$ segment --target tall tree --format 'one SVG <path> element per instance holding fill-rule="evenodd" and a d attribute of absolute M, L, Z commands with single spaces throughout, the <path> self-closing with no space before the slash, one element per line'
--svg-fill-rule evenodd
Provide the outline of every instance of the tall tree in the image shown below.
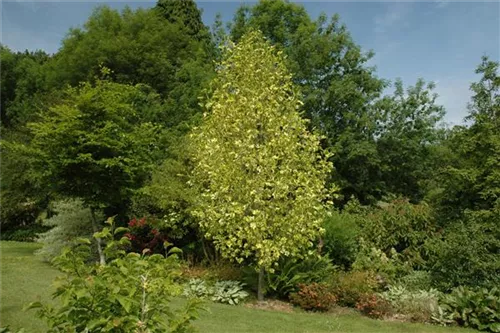
<path fill-rule="evenodd" d="M 426 84 L 423 79 L 419 79 L 416 84 L 405 89 L 401 80 L 396 81 L 394 94 L 377 102 L 377 107 L 380 114 L 380 126 L 377 141 L 377 147 L 380 158 L 382 177 L 386 192 L 398 195 L 402 195 L 416 202 L 420 201 L 426 193 L 426 180 L 433 171 L 433 159 L 437 158 L 434 153 L 434 146 L 439 143 L 441 130 L 437 126 L 444 116 L 444 108 L 436 103 L 437 94 L 433 93 L 434 83 Z"/>
<path fill-rule="evenodd" d="M 93 217 L 95 210 L 119 207 L 128 201 L 134 190 L 141 186 L 152 168 L 156 157 L 155 153 L 162 149 L 159 145 L 159 128 L 148 121 L 151 110 L 162 110 L 158 95 L 142 91 L 141 87 L 125 85 L 98 80 L 95 85 L 86 83 L 74 88 L 69 88 L 63 101 L 43 113 L 39 122 L 28 124 L 34 139 L 28 145 L 9 143 L 7 145 L 34 159 L 32 170 L 38 170 L 38 178 L 43 185 L 49 187 L 54 194 L 68 197 L 81 198 L 86 206 L 91 208 Z M 101 262 L 105 261 L 101 253 Z"/>
<path fill-rule="evenodd" d="M 325 144 L 334 149 L 333 163 L 336 170 L 333 174 L 341 187 L 345 198 L 355 195 L 365 203 L 381 197 L 382 192 L 378 183 L 372 179 L 380 179 L 378 154 L 374 140 L 377 116 L 372 107 L 372 103 L 381 93 L 386 84 L 374 75 L 374 69 L 366 66 L 373 53 L 365 53 L 355 44 L 345 26 L 339 23 L 339 16 L 334 16 L 328 23 L 326 15 L 322 15 L 314 22 L 301 5 L 284 1 L 262 0 L 253 7 L 242 7 L 236 13 L 231 29 L 231 35 L 236 42 L 248 29 L 260 29 L 268 39 L 287 55 L 286 63 L 294 75 L 294 81 L 301 89 L 305 115 L 311 120 L 310 127 L 315 126 L 327 137 Z"/>
<path fill-rule="evenodd" d="M 197 6 L 196 2 L 193 0 L 159 0 L 156 5 L 156 9 L 168 22 L 177 23 L 185 29 L 186 29 L 189 34 L 199 40 L 209 41 L 210 37 L 208 28 L 204 24 L 201 17 L 202 11 Z"/>
<path fill-rule="evenodd" d="M 246 259 L 252 260 L 260 269 L 258 299 L 263 300 L 262 283 L 265 270 L 271 270 L 280 258 L 301 256 L 312 245 L 312 241 L 319 235 L 323 214 L 323 202 L 326 198 L 325 182 L 332 165 L 326 161 L 319 137 L 307 131 L 306 123 L 298 111 L 302 104 L 300 96 L 284 63 L 283 56 L 267 43 L 260 32 L 250 32 L 241 38 L 238 44 L 228 49 L 223 61 L 219 65 L 216 79 L 212 83 L 213 94 L 205 105 L 207 111 L 203 123 L 193 136 L 194 168 L 194 178 L 202 188 L 198 211 L 201 226 L 224 257 L 241 262 Z"/>
<path fill-rule="evenodd" d="M 187 120 L 194 114 L 200 111 L 197 98 L 205 84 L 209 81 L 214 71 L 213 54 L 207 51 L 207 43 L 190 34 L 189 29 L 184 26 L 185 22 L 177 20 L 169 21 L 156 9 L 138 9 L 134 11 L 128 8 L 124 9 L 121 13 L 108 7 L 97 7 L 82 28 L 72 29 L 64 40 L 61 49 L 50 64 L 50 75 L 48 79 L 51 86 L 57 88 L 67 84 L 74 86 L 83 81 L 92 82 L 103 65 L 112 71 L 112 78 L 115 82 L 127 84 L 147 84 L 156 90 L 167 102 L 162 122 L 170 127 Z"/>

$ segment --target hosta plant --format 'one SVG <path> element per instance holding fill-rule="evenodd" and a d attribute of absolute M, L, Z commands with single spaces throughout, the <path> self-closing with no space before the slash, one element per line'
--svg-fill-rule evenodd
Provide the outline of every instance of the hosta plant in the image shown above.
<path fill-rule="evenodd" d="M 215 283 L 213 290 L 213 295 L 211 299 L 215 302 L 228 304 L 232 305 L 236 305 L 241 301 L 248 297 L 249 294 L 243 290 L 244 285 L 237 281 L 233 281 L 219 281 Z"/>
<path fill-rule="evenodd" d="M 38 309 L 37 315 L 45 320 L 49 327 L 48 332 L 72 332 L 157 333 L 163 332 L 180 333 L 193 331 L 190 322 L 196 318 L 199 307 L 199 300 L 192 299 L 182 308 L 174 311 L 169 308 L 170 299 L 181 293 L 181 288 L 176 282 L 180 274 L 178 258 L 174 254 L 179 251 L 175 247 L 168 251 L 167 257 L 158 254 L 148 255 L 133 253 L 126 253 L 125 249 L 131 244 L 126 237 L 114 241 L 115 237 L 128 230 L 124 228 L 113 229 L 113 220 L 109 219 L 108 226 L 93 236 L 106 242 L 105 252 L 106 258 L 105 265 L 91 262 L 90 240 L 84 238 L 74 248 L 66 248 L 61 255 L 55 258 L 53 262 L 64 274 L 56 280 L 57 289 L 53 295 L 59 302 L 54 305 L 36 302 L 27 307 Z"/>
<path fill-rule="evenodd" d="M 184 287 L 183 296 L 185 296 L 189 298 L 206 298 L 213 294 L 213 288 L 207 285 L 206 281 L 202 280 L 203 279 L 195 278 L 197 279 L 192 279 L 188 281 L 188 282 Z"/>
<path fill-rule="evenodd" d="M 209 299 L 215 302 L 228 304 L 232 305 L 236 305 L 248 297 L 249 294 L 243 289 L 245 285 L 237 281 L 228 280 L 226 281 L 218 281 L 212 285 L 201 279 L 192 279 L 185 285 L 183 295 L 192 298 Z"/>
<path fill-rule="evenodd" d="M 493 332 L 500 332 L 500 289 L 496 288 L 489 289 L 483 288 L 477 290 L 473 290 L 463 287 L 455 288 L 450 294 L 444 296 L 440 301 L 440 307 L 445 316 L 453 318 L 460 326 L 471 327 L 479 330 Z"/>

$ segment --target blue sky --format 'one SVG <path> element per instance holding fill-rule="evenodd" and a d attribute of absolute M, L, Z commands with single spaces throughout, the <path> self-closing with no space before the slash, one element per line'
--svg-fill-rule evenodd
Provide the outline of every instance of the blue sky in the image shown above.
<path fill-rule="evenodd" d="M 474 71 L 482 55 L 486 55 L 495 60 L 500 60 L 500 2 L 452 2 L 448 1 L 416 2 L 403 1 L 395 2 L 383 2 L 295 1 L 303 4 L 314 19 L 323 11 L 329 16 L 338 13 L 357 43 L 365 50 L 375 50 L 375 55 L 370 64 L 376 66 L 378 76 L 391 80 L 400 77 L 405 84 L 412 84 L 420 77 L 437 84 L 438 101 L 446 107 L 447 111 L 445 121 L 452 124 L 459 124 L 467 113 L 466 105 L 471 95 L 469 88 L 470 83 L 479 79 Z M 128 4 L 132 8 L 153 6 L 156 1 L 128 2 L 108 1 L 104 2 L 96 1 L 78 2 L 66 1 L 36 2 L 3 0 L 1 4 L 2 20 L 1 42 L 14 50 L 29 50 L 42 49 L 51 53 L 56 52 L 69 28 L 83 25 L 95 5 L 106 4 L 119 10 Z M 224 20 L 230 20 L 242 1 L 198 1 L 199 6 L 203 9 L 203 18 L 206 24 L 211 26 L 218 11 Z"/>

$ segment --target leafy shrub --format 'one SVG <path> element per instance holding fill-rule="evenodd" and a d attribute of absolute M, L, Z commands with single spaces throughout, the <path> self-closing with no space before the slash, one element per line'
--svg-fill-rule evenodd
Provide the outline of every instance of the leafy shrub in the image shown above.
<path fill-rule="evenodd" d="M 370 271 L 375 272 L 382 277 L 388 283 L 395 281 L 400 277 L 406 275 L 411 269 L 406 263 L 402 261 L 399 255 L 393 248 L 388 255 L 381 250 L 374 247 L 369 247 L 369 244 L 365 242 L 362 237 L 359 242 L 360 246 L 356 259 L 352 266 L 353 270 L 362 271 Z"/>
<path fill-rule="evenodd" d="M 49 226 L 43 225 L 36 223 L 23 226 L 8 230 L 4 232 L 3 229 L 0 235 L 0 240 L 23 242 L 33 242 L 37 240 L 38 235 L 46 232 L 52 228 Z"/>
<path fill-rule="evenodd" d="M 347 273 L 341 272 L 335 277 L 332 285 L 333 291 L 337 298 L 340 305 L 350 307 L 354 307 L 361 297 L 366 294 L 371 294 L 378 288 L 379 284 L 374 273 L 367 271 L 352 271 Z"/>
<path fill-rule="evenodd" d="M 312 256 L 308 258 L 300 261 L 287 258 L 281 260 L 275 270 L 266 274 L 265 287 L 265 292 L 268 296 L 272 296 L 283 299 L 287 299 L 290 293 L 297 291 L 299 284 L 308 284 L 316 282 L 324 282 L 330 279 L 335 270 L 328 257 L 324 256 Z M 258 273 L 252 268 L 243 269 L 245 282 L 255 290 L 257 289 Z"/>
<path fill-rule="evenodd" d="M 447 228 L 442 236 L 429 241 L 426 247 L 429 254 L 428 266 L 431 274 L 433 284 L 440 289 L 447 291 L 459 286 L 480 287 L 491 288 L 500 285 L 500 203 L 493 211 L 485 211 L 467 212 L 464 219 Z"/>
<path fill-rule="evenodd" d="M 471 327 L 480 330 L 492 332 L 500 332 L 500 289 L 496 288 L 489 289 L 483 288 L 476 291 L 464 287 L 460 287 L 453 290 L 451 294 L 444 295 L 440 301 L 440 308 L 444 315 L 456 321 L 456 323 L 462 326 Z"/>
<path fill-rule="evenodd" d="M 212 285 L 201 279 L 191 279 L 185 286 L 183 295 L 192 298 L 210 299 L 215 302 L 236 305 L 249 296 L 249 294 L 243 290 L 244 285 L 238 281 L 218 281 Z"/>
<path fill-rule="evenodd" d="M 389 257 L 393 257 L 390 252 L 394 250 L 400 257 L 402 262 L 408 263 L 412 268 L 421 268 L 425 263 L 422 252 L 423 246 L 428 238 L 434 234 L 436 228 L 430 207 L 424 203 L 416 205 L 410 203 L 404 199 L 397 199 L 386 204 L 380 205 L 380 208 L 374 208 L 365 218 L 360 220 L 362 224 L 361 229 L 361 236 L 367 244 L 367 248 L 372 248 L 379 249 Z"/>
<path fill-rule="evenodd" d="M 298 284 L 299 289 L 297 292 L 290 294 L 290 299 L 291 303 L 302 308 L 302 309 L 310 311 L 327 311 L 333 307 L 336 302 L 336 298 L 331 289 L 327 284 L 323 283 L 313 283 L 309 284 Z"/>
<path fill-rule="evenodd" d="M 439 297 L 442 295 L 438 290 L 434 289 L 413 291 L 409 290 L 402 286 L 392 286 L 387 290 L 378 295 L 389 302 L 394 312 L 407 316 L 407 318 L 413 321 L 426 322 L 431 321 L 433 315 L 438 306 Z"/>
<path fill-rule="evenodd" d="M 163 244 L 167 239 L 165 235 L 151 222 L 146 220 L 146 218 L 142 218 L 138 220 L 134 218 L 135 219 L 130 220 L 128 224 L 129 232 L 124 235 L 130 240 L 132 252 L 142 253 L 146 250 L 150 253 L 164 254 Z"/>
<path fill-rule="evenodd" d="M 372 318 L 382 318 L 391 312 L 391 308 L 389 302 L 383 298 L 376 294 L 362 294 L 359 298 L 356 304 L 356 308 L 363 314 Z"/>
<path fill-rule="evenodd" d="M 28 308 L 36 308 L 38 316 L 46 320 L 49 326 L 49 332 L 115 332 L 119 333 L 140 332 L 186 332 L 191 329 L 190 322 L 195 319 L 199 308 L 199 301 L 191 300 L 181 309 L 172 312 L 169 307 L 169 301 L 171 297 L 179 294 L 181 289 L 176 280 L 180 274 L 176 248 L 171 249 L 167 258 L 157 254 L 147 256 L 134 253 L 126 253 L 124 249 L 131 244 L 125 236 L 118 241 L 113 241 L 113 236 L 128 229 L 120 228 L 113 230 L 112 220 L 108 220 L 110 227 L 106 227 L 94 236 L 106 241 L 105 253 L 108 261 L 104 266 L 91 262 L 90 240 L 83 239 L 73 249 L 67 248 L 52 262 L 65 274 L 58 280 L 58 287 L 53 296 L 61 302 L 55 306 L 38 302 L 32 303 Z"/>
<path fill-rule="evenodd" d="M 248 297 L 249 294 L 243 290 L 244 285 L 237 281 L 220 281 L 216 282 L 213 288 L 213 295 L 211 300 L 215 302 L 233 305 L 237 304 L 241 301 Z"/>
<path fill-rule="evenodd" d="M 347 271 L 350 268 L 356 257 L 358 249 L 359 223 L 361 216 L 344 211 L 342 212 L 334 211 L 327 215 L 323 223 L 323 227 L 325 230 L 323 237 L 323 250 L 336 266 L 338 265 Z"/>
<path fill-rule="evenodd" d="M 414 291 L 423 290 L 427 290 L 431 289 L 432 282 L 430 273 L 427 271 L 411 271 L 409 274 L 405 275 L 398 279 L 397 284 L 405 287 L 406 289 Z"/>
<path fill-rule="evenodd" d="M 37 241 L 43 244 L 42 248 L 35 253 L 42 256 L 47 259 L 51 259 L 61 254 L 64 247 L 68 246 L 76 239 L 80 237 L 90 238 L 92 234 L 92 218 L 90 209 L 85 207 L 82 200 L 78 199 L 67 199 L 69 200 L 58 201 L 54 203 L 52 209 L 55 213 L 55 215 L 42 221 L 42 225 L 53 228 L 48 231 L 38 236 Z M 104 217 L 98 213 L 96 217 L 99 221 L 104 220 Z"/>

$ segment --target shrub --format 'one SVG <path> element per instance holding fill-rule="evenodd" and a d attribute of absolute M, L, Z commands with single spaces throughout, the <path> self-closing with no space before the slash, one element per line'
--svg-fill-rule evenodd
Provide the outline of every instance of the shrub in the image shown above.
<path fill-rule="evenodd" d="M 51 227 L 41 224 L 35 223 L 31 224 L 6 231 L 2 231 L 0 234 L 0 240 L 23 242 L 34 242 L 38 238 L 39 234 L 45 233 L 51 229 Z"/>
<path fill-rule="evenodd" d="M 128 224 L 129 232 L 124 235 L 130 240 L 132 252 L 142 253 L 146 250 L 150 253 L 164 254 L 164 249 L 163 244 L 167 239 L 165 235 L 150 221 L 147 221 L 145 217 L 138 220 L 135 218 L 130 220 Z"/>
<path fill-rule="evenodd" d="M 337 264 L 345 270 L 349 270 L 356 257 L 358 249 L 359 223 L 361 216 L 343 211 L 343 212 L 334 211 L 327 215 L 323 223 L 323 228 L 326 230 L 322 237 L 323 241 L 323 250 L 336 266 Z"/>
<path fill-rule="evenodd" d="M 500 289 L 496 288 L 489 289 L 482 288 L 475 291 L 464 287 L 460 287 L 453 290 L 451 294 L 444 295 L 440 301 L 440 308 L 444 315 L 452 318 L 458 324 L 462 326 L 469 327 L 484 331 L 495 332 L 500 332 Z"/>
<path fill-rule="evenodd" d="M 35 253 L 49 260 L 61 254 L 64 247 L 68 246 L 76 239 L 80 237 L 90 238 L 92 234 L 92 218 L 90 209 L 85 207 L 82 200 L 78 199 L 70 199 L 54 202 L 52 210 L 56 213 L 52 217 L 42 220 L 42 225 L 53 228 L 48 231 L 38 236 L 37 241 L 43 244 L 42 248 Z M 98 213 L 96 218 L 100 221 L 105 219 L 102 215 Z"/>
<path fill-rule="evenodd" d="M 430 322 L 438 306 L 438 301 L 441 294 L 437 289 L 411 291 L 402 286 L 391 286 L 388 290 L 379 294 L 379 296 L 388 301 L 394 311 L 399 314 L 405 315 L 409 320 L 421 322 Z"/>
<path fill-rule="evenodd" d="M 440 289 L 446 291 L 459 286 L 480 287 L 491 288 L 500 285 L 500 203 L 493 211 L 486 211 L 467 212 L 463 220 L 456 223 L 445 230 L 443 235 L 428 242 L 426 248 L 429 252 L 428 268 L 431 274 L 433 284 Z"/>
<path fill-rule="evenodd" d="M 334 279 L 332 285 L 333 291 L 337 298 L 340 305 L 350 307 L 354 307 L 358 301 L 363 295 L 372 293 L 377 289 L 379 284 L 374 273 L 367 271 L 353 271 L 346 273 L 339 273 Z"/>
<path fill-rule="evenodd" d="M 281 260 L 275 270 L 266 274 L 265 287 L 265 292 L 268 296 L 272 296 L 283 299 L 287 299 L 290 293 L 297 291 L 299 284 L 308 284 L 316 282 L 324 282 L 330 279 L 335 270 L 328 257 L 324 256 L 312 256 L 308 258 L 300 261 L 287 258 Z M 257 281 L 258 275 L 254 268 L 243 269 L 245 282 L 255 290 L 257 289 Z"/>
<path fill-rule="evenodd" d="M 83 239 L 73 249 L 67 248 L 52 262 L 65 274 L 58 281 L 58 286 L 53 296 L 61 302 L 57 305 L 45 305 L 38 302 L 33 303 L 28 307 L 38 309 L 37 315 L 46 320 L 49 326 L 49 332 L 105 332 L 124 333 L 135 332 L 139 333 L 152 332 L 187 332 L 191 327 L 190 322 L 195 319 L 199 308 L 199 301 L 191 300 L 181 309 L 172 312 L 169 307 L 170 298 L 179 294 L 181 289 L 176 280 L 180 274 L 178 260 L 175 254 L 178 250 L 172 247 L 167 258 L 157 254 L 147 256 L 134 253 L 126 253 L 124 248 L 130 245 L 129 240 L 124 237 L 118 241 L 113 241 L 113 236 L 128 229 L 120 228 L 113 230 L 112 220 L 108 220 L 110 226 L 95 234 L 95 238 L 101 238 L 106 241 L 105 253 L 109 261 L 104 266 L 91 262 L 90 240 Z"/>
<path fill-rule="evenodd" d="M 362 224 L 361 231 L 361 236 L 367 244 L 367 248 L 374 248 L 379 249 L 389 257 L 392 257 L 391 253 L 392 249 L 401 256 L 401 262 L 407 263 L 414 268 L 422 268 L 425 262 L 422 251 L 425 241 L 435 233 L 435 224 L 430 207 L 424 203 L 416 205 L 410 203 L 404 199 L 397 199 L 372 210 L 365 218 L 360 220 Z"/>
<path fill-rule="evenodd" d="M 185 286 L 183 295 L 192 298 L 210 299 L 215 302 L 236 305 L 249 296 L 249 294 L 243 290 L 244 285 L 238 281 L 218 281 L 212 285 L 201 279 L 191 279 Z"/>
<path fill-rule="evenodd" d="M 327 311 L 333 307 L 336 302 L 336 298 L 331 289 L 327 284 L 323 283 L 314 283 L 310 284 L 298 284 L 299 290 L 297 292 L 290 294 L 290 299 L 291 303 L 305 310 L 312 311 Z"/>
<path fill-rule="evenodd" d="M 362 237 L 359 242 L 360 244 L 360 248 L 355 261 L 352 266 L 353 269 L 357 271 L 370 271 L 375 272 L 383 278 L 388 283 L 393 282 L 398 279 L 398 277 L 406 275 L 411 269 L 406 263 L 401 261 L 399 254 L 393 249 L 388 255 L 381 250 L 374 247 L 369 247 L 369 245 Z"/>
<path fill-rule="evenodd" d="M 237 305 L 241 301 L 248 297 L 249 294 L 243 290 L 244 285 L 237 281 L 220 281 L 216 282 L 213 288 L 213 295 L 211 300 L 215 302 L 233 305 Z"/>
<path fill-rule="evenodd" d="M 397 284 L 405 287 L 406 289 L 414 291 L 423 290 L 427 290 L 431 289 L 432 282 L 430 273 L 427 271 L 411 271 L 410 273 L 398 279 Z"/>
<path fill-rule="evenodd" d="M 382 318 L 391 312 L 391 308 L 389 302 L 383 298 L 376 294 L 362 294 L 359 298 L 356 304 L 356 308 L 362 313 L 367 316 L 373 318 Z"/>

